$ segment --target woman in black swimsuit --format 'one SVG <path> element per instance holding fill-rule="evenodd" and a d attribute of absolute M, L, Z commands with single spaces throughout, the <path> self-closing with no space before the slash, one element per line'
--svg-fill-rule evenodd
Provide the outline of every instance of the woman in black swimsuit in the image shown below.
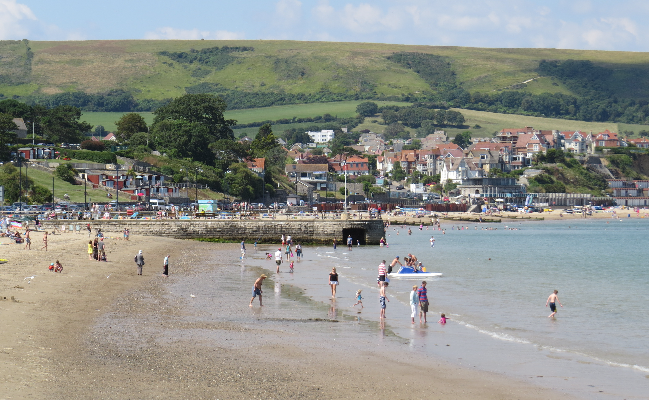
<path fill-rule="evenodd" d="M 336 271 L 336 268 L 334 267 L 329 275 L 329 283 L 331 287 L 332 293 L 332 297 L 336 297 L 336 287 L 338 284 L 338 275 Z"/>

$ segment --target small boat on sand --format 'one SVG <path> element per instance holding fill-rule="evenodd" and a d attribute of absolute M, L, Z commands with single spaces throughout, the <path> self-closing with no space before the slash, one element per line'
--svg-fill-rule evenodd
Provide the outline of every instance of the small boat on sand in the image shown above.
<path fill-rule="evenodd" d="M 392 279 L 392 278 L 401 279 L 401 278 L 408 279 L 421 279 L 426 278 L 439 277 L 444 274 L 436 272 L 432 272 L 416 271 L 411 267 L 401 266 L 398 272 L 388 274 L 387 276 Z"/>

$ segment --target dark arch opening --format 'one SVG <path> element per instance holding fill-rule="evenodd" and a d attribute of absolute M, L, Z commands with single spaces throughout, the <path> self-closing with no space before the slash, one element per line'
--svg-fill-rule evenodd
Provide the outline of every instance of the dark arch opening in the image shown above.
<path fill-rule="evenodd" d="M 342 231 L 343 237 L 342 244 L 347 246 L 347 240 L 348 236 L 351 236 L 353 245 L 356 246 L 358 240 L 361 245 L 366 245 L 366 230 L 361 228 L 344 228 Z"/>

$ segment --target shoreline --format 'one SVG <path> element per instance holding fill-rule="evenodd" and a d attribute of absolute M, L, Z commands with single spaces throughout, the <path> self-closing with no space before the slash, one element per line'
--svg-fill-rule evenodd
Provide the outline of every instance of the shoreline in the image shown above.
<path fill-rule="evenodd" d="M 4 322 L 0 370 L 5 378 L 2 387 L 3 398 L 118 398 L 131 397 L 200 398 L 213 397 L 240 398 L 254 396 L 277 398 L 368 398 L 390 393 L 397 397 L 493 399 L 509 398 L 540 399 L 566 394 L 495 374 L 447 364 L 415 352 L 406 355 L 400 350 L 404 345 L 388 339 L 378 344 L 365 332 L 348 332 L 353 322 L 286 320 L 266 317 L 283 309 L 273 310 L 271 303 L 262 315 L 256 301 L 253 314 L 248 314 L 249 288 L 256 270 L 229 271 L 229 261 L 238 251 L 238 246 L 132 235 L 129 242 L 108 236 L 108 262 L 89 261 L 85 248 L 88 235 L 67 233 L 50 236 L 49 251 L 23 250 L 23 246 L 14 244 L 0 246 L 9 262 L 1 265 L 0 294 L 0 314 Z M 193 321 L 185 306 L 189 298 L 169 292 L 175 279 L 199 274 L 208 269 L 223 274 L 224 285 L 219 285 L 211 295 L 217 306 L 214 321 Z M 327 348 L 331 336 L 358 334 L 367 343 L 356 349 L 342 344 Z M 132 258 L 139 248 L 145 252 L 144 277 L 137 277 Z M 162 258 L 169 251 L 172 255 L 169 279 L 161 276 Z M 49 273 L 46 266 L 58 257 L 65 268 L 62 274 Z M 215 267 L 202 265 L 212 254 L 220 260 Z M 165 325 L 165 329 L 145 325 L 142 321 L 153 321 Z M 161 332 L 177 333 L 176 337 L 160 337 Z M 122 321 L 117 325 L 101 325 L 108 320 Z M 32 246 L 36 248 L 39 235 L 34 235 Z M 299 333 L 315 333 L 310 338 Z M 388 373 L 392 379 L 379 379 Z M 422 376 L 432 377 L 422 382 Z"/>

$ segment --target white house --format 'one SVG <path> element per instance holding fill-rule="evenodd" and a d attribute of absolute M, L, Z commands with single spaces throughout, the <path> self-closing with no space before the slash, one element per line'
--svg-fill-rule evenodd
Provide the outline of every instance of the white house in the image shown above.
<path fill-rule="evenodd" d="M 308 131 L 306 132 L 310 137 L 314 143 L 323 143 L 330 142 L 334 137 L 334 130 L 321 130 L 320 132 L 316 132 Z"/>

